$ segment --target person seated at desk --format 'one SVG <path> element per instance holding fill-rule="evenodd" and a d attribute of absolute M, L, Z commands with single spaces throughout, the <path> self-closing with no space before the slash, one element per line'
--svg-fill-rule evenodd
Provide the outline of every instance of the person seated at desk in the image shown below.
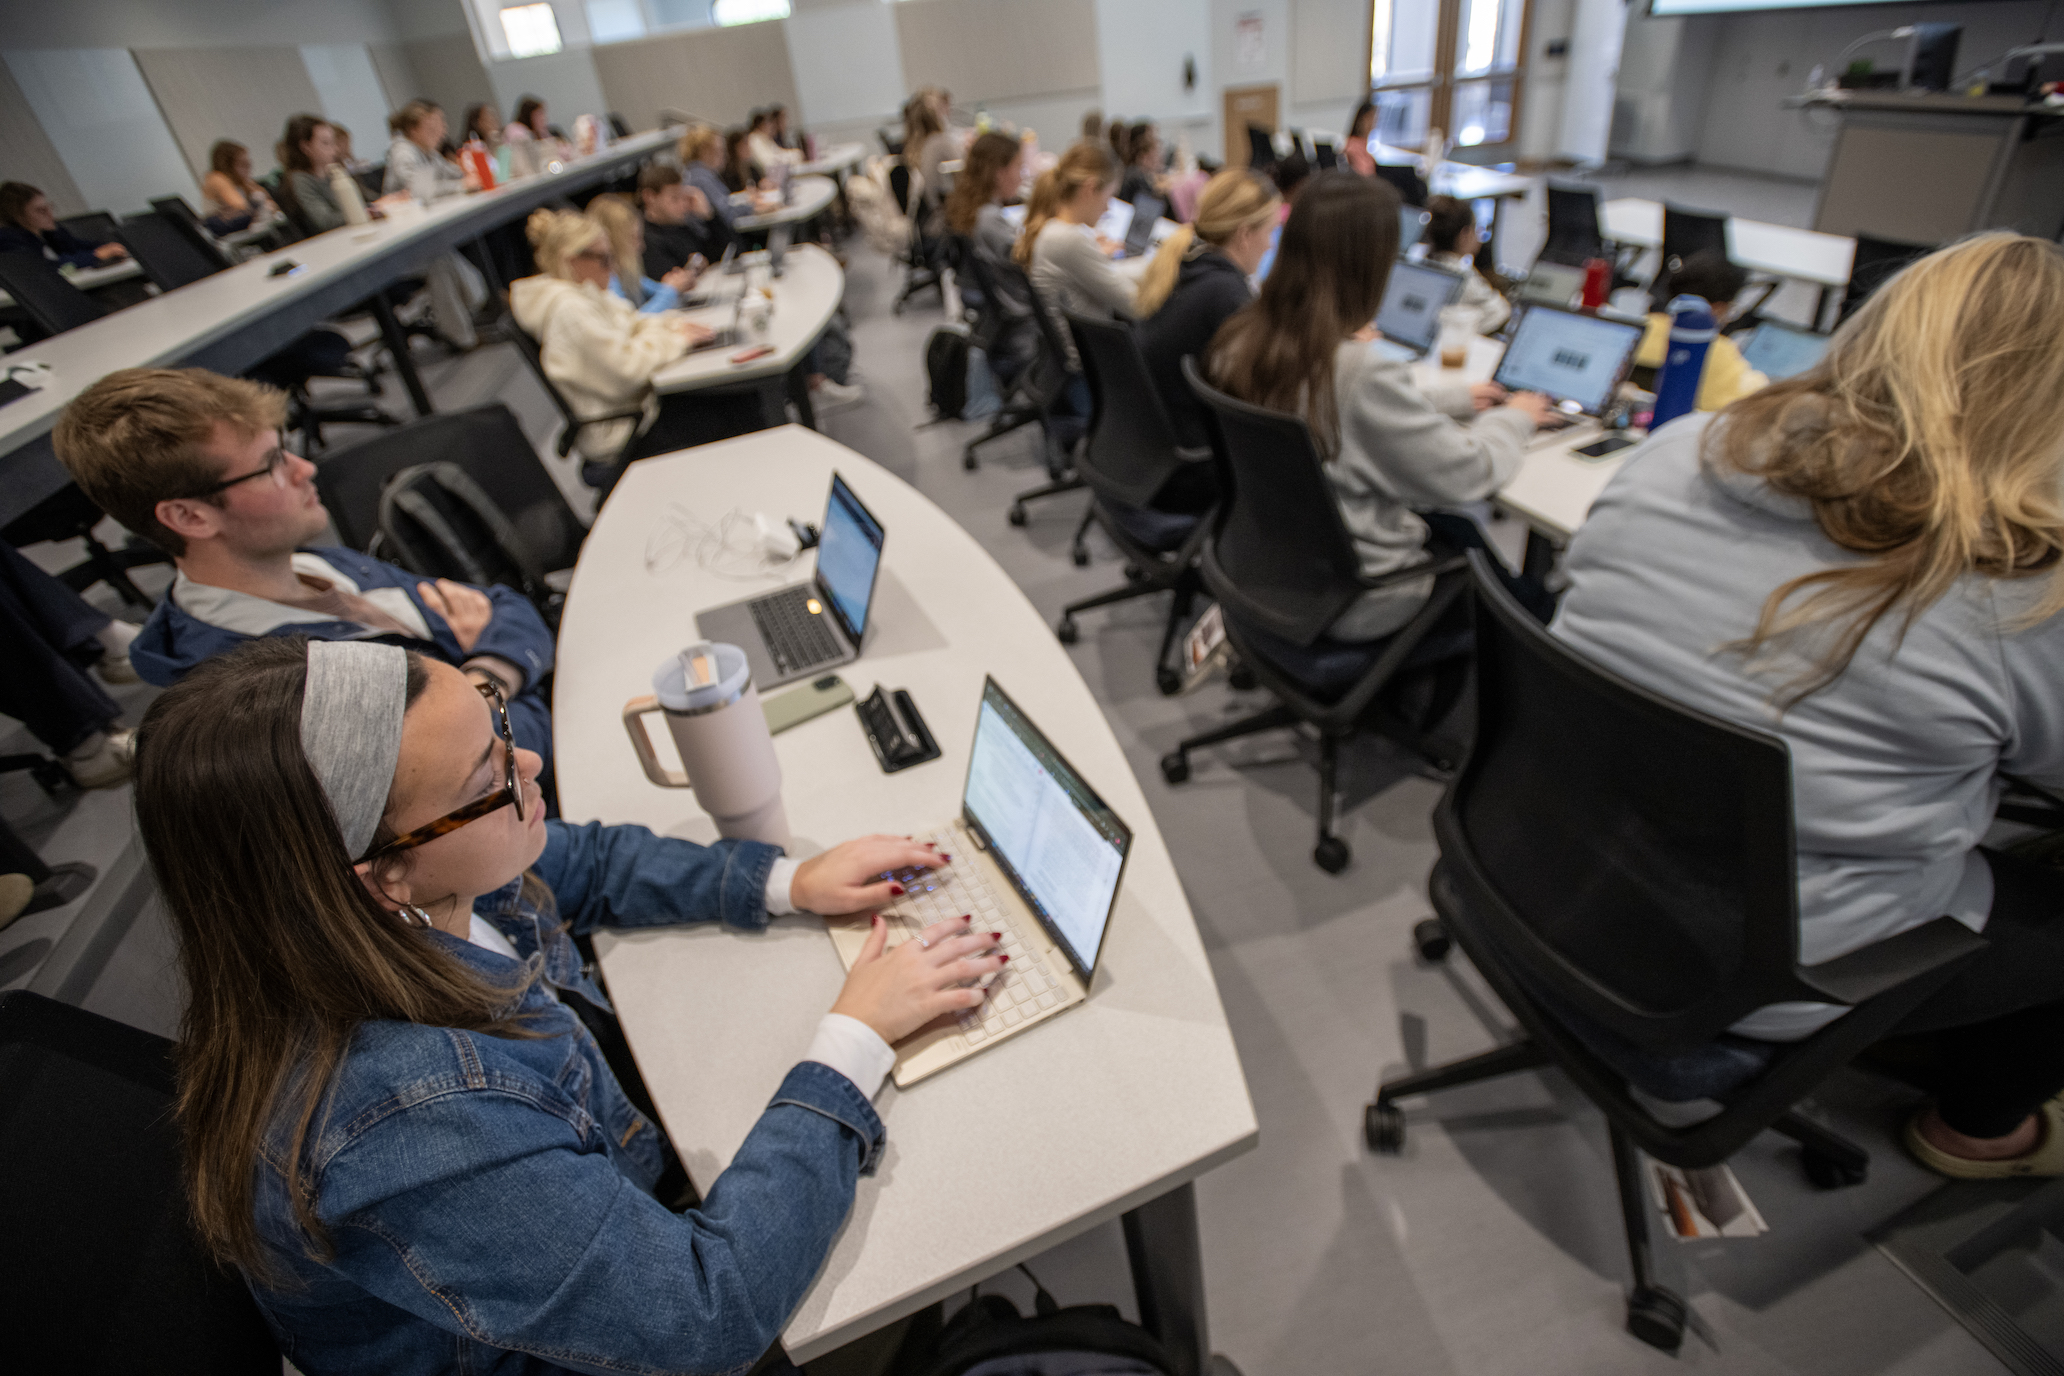
<path fill-rule="evenodd" d="M 337 160 L 354 178 L 369 171 L 375 166 L 370 160 L 357 158 L 353 149 L 351 131 L 340 123 L 332 122 L 337 151 Z"/>
<path fill-rule="evenodd" d="M 1063 341 L 1071 374 L 1064 404 L 1074 416 L 1088 417 L 1091 402 L 1063 312 L 1130 318 L 1136 314 L 1137 281 L 1118 270 L 1111 258 L 1117 247 L 1094 230 L 1108 207 L 1118 180 L 1118 164 L 1101 146 L 1085 142 L 1073 145 L 1035 183 L 1012 255 L 1014 261 L 1026 270 Z"/>
<path fill-rule="evenodd" d="M 127 656 L 138 629 L 96 610 L 68 586 L 21 555 L 10 542 L 0 541 L 0 658 L 8 667 L 0 676 L 0 713 L 16 720 L 56 756 L 76 787 L 92 789 L 115 787 L 130 777 L 133 732 L 118 725 L 123 710 L 101 686 L 135 684 L 139 678 Z M 89 676 L 88 669 L 97 670 L 102 683 Z M 0 927 L 6 926 L 7 914 L 0 910 Z"/>
<path fill-rule="evenodd" d="M 1312 166 L 1300 151 L 1293 151 L 1286 157 L 1279 159 L 1270 170 L 1269 175 L 1280 196 L 1279 221 L 1287 219 L 1291 203 L 1300 189 L 1309 181 L 1313 173 Z"/>
<path fill-rule="evenodd" d="M 1341 153 L 1348 169 L 1359 175 L 1371 177 L 1375 176 L 1376 160 L 1369 146 L 1377 128 L 1379 109 L 1372 98 L 1363 98 L 1351 115 Z"/>
<path fill-rule="evenodd" d="M 1473 206 L 1452 196 L 1433 196 L 1425 207 L 1430 217 L 1424 231 L 1426 262 L 1463 275 L 1463 288 L 1455 304 L 1476 309 L 1479 314 L 1478 332 L 1489 334 L 1497 333 L 1511 317 L 1511 305 L 1475 263 L 1482 246 Z"/>
<path fill-rule="evenodd" d="M 65 267 L 88 268 L 112 263 L 128 258 L 128 252 L 121 243 L 91 243 L 58 223 L 45 192 L 26 183 L 11 181 L 0 184 L 0 252 L 35 252 Z"/>
<path fill-rule="evenodd" d="M 245 145 L 226 139 L 217 141 L 210 150 L 210 169 L 201 184 L 205 225 L 210 232 L 219 236 L 235 233 L 248 227 L 255 221 L 269 218 L 275 213 L 270 197 L 251 175 L 252 161 Z"/>
<path fill-rule="evenodd" d="M 777 147 L 806 154 L 808 141 L 802 134 L 791 130 L 788 121 L 788 112 L 784 104 L 776 102 L 766 107 L 767 119 L 767 135 Z M 809 161 L 805 155 L 800 161 Z"/>
<path fill-rule="evenodd" d="M 390 639 L 430 655 L 503 692 L 513 716 L 549 756 L 550 711 L 539 686 L 554 664 L 554 639 L 532 604 L 512 589 L 427 580 L 351 550 L 313 545 L 330 521 L 312 481 L 316 466 L 284 448 L 285 397 L 271 387 L 202 370 L 131 368 L 105 375 L 70 403 L 52 433 L 56 454 L 87 497 L 121 523 L 169 552 L 178 571 L 171 588 L 128 649 L 138 675 L 162 687 L 252 638 L 299 634 L 337 640 Z"/>
<path fill-rule="evenodd" d="M 698 257 L 706 263 L 720 260 L 725 246 L 736 242 L 736 236 L 716 213 L 704 190 L 687 182 L 680 167 L 657 161 L 649 163 L 638 174 L 638 194 L 643 223 L 643 270 L 647 277 L 663 279 L 668 272 L 689 266 Z"/>
<path fill-rule="evenodd" d="M 700 269 L 681 265 L 664 271 L 658 279 L 646 276 L 642 269 L 647 255 L 642 216 L 626 197 L 609 192 L 591 199 L 585 212 L 602 224 L 608 235 L 614 268 L 607 285 L 610 292 L 635 307 L 643 315 L 680 308 L 682 293 L 694 287 Z"/>
<path fill-rule="evenodd" d="M 331 167 L 341 164 L 335 126 L 320 116 L 303 113 L 289 118 L 276 153 L 282 168 L 282 208 L 310 234 L 323 233 L 349 224 L 330 184 Z M 378 218 L 388 205 L 400 203 L 404 196 L 383 196 L 367 206 L 369 213 Z"/>
<path fill-rule="evenodd" d="M 390 122 L 395 136 L 389 147 L 382 188 L 389 197 L 405 195 L 426 207 L 448 197 L 480 190 L 479 179 L 438 152 L 447 134 L 447 121 L 442 108 L 431 102 L 415 99 L 394 114 Z M 457 351 L 471 350 L 478 342 L 472 314 L 486 304 L 488 296 L 485 280 L 479 270 L 457 252 L 447 252 L 429 262 L 426 272 L 433 319 L 441 336 Z"/>
<path fill-rule="evenodd" d="M 555 132 L 549 121 L 547 104 L 542 98 L 527 94 L 520 98 L 513 117 L 503 130 L 503 138 L 509 146 L 512 175 L 522 176 L 541 172 L 550 161 L 568 161 L 574 155 L 571 146 Z"/>
<path fill-rule="evenodd" d="M 254 643 L 201 669 L 153 703 L 138 734 L 136 820 L 174 929 L 190 1001 L 176 1074 L 185 1188 L 202 1245 L 241 1274 L 299 1368 L 312 1372 L 593 1371 L 743 1372 L 771 1347 L 847 1222 L 858 1181 L 881 1163 L 887 1132 L 871 1101 L 895 1059 L 890 1045 L 934 1019 L 982 1004 L 982 981 L 1005 965 L 995 935 L 953 918 L 890 950 L 878 916 L 866 946 L 813 1035 L 741 1027 L 740 1036 L 794 1035 L 798 1056 L 726 1170 L 701 1181 L 701 1202 L 675 1214 L 689 1181 L 661 1128 L 636 1108 L 587 1025 L 614 1025 L 606 995 L 583 969 L 575 935 L 700 923 L 757 933 L 777 914 L 865 912 L 902 892 L 882 874 L 950 858 L 901 837 L 865 836 L 798 863 L 763 842 L 724 839 L 706 847 L 630 825 L 569 825 L 543 816 L 536 737 L 451 667 L 391 645 L 287 639 Z"/>
<path fill-rule="evenodd" d="M 1687 256 L 1658 283 L 1654 301 L 1662 307 L 1679 295 L 1693 295 L 1709 303 L 1717 328 L 1726 324 L 1732 313 L 1733 303 L 1747 282 L 1747 272 L 1716 250 L 1704 249 Z M 1708 346 L 1695 403 L 1697 411 L 1715 411 L 1767 385 L 1770 379 L 1747 363 L 1731 337 L 1717 335 Z M 1659 369 L 1668 354 L 1671 317 L 1664 309 L 1649 313 L 1646 331 L 1635 355 L 1635 367 L 1651 370 Z"/>
<path fill-rule="evenodd" d="M 1382 180 L 1336 171 L 1316 175 L 1303 189 L 1282 229 L 1275 262 L 1256 299 L 1226 322 L 1213 342 L 1206 371 L 1214 384 L 1235 398 L 1306 419 L 1365 574 L 1376 576 L 1425 561 L 1430 533 L 1454 545 L 1481 542 L 1468 518 L 1431 510 L 1487 499 L 1517 470 L 1535 429 L 1552 414 L 1549 399 L 1536 393 L 1505 394 L 1492 383 L 1457 389 L 1449 411 L 1484 407 L 1471 424 L 1461 424 L 1413 383 L 1409 367 L 1371 346 L 1378 337 L 1371 323 L 1380 307 L 1398 246 L 1398 196 Z M 1370 590 L 1347 609 L 1326 633 L 1336 641 L 1374 641 L 1403 627 L 1431 595 L 1431 578 Z M 1537 584 L 1522 592 L 1539 614 L 1548 609 Z"/>
<path fill-rule="evenodd" d="M 1167 181 L 1164 149 L 1156 127 L 1150 120 L 1133 124 L 1127 134 L 1123 176 L 1115 199 L 1134 204 L 1141 195 L 1152 196 L 1165 203 L 1167 199 Z"/>
<path fill-rule="evenodd" d="M 2064 872 L 1982 846 L 2008 776 L 2064 789 L 2064 558 L 2064 516 L 2058 508 L 2058 435 L 2064 432 L 2064 254 L 2051 242 L 1995 231 L 1926 256 L 1884 285 L 1840 331 L 1819 363 L 1712 414 L 1688 416 L 1655 432 L 1605 489 L 1568 550 L 1569 587 L 1551 631 L 1601 667 L 1694 709 L 1781 736 L 1791 757 L 1801 962 L 1818 965 L 1947 915 L 1984 934 L 1990 945 L 1894 1030 L 1925 1041 L 1940 1066 L 1937 1101 L 1907 1124 L 1906 1144 L 1926 1166 L 1952 1177 L 2064 1174 Z M 1843 1015 L 1837 1005 L 1793 1003 L 1762 1008 L 1730 1030 L 1749 1038 L 1796 1041 Z"/>
<path fill-rule="evenodd" d="M 933 100 L 921 96 L 913 97 L 905 108 L 905 133 L 902 162 L 920 181 L 923 197 L 921 223 L 926 235 L 935 235 L 942 231 L 947 178 L 942 163 L 961 157 L 962 149 L 958 140 L 946 131 L 942 117 Z"/>
<path fill-rule="evenodd" d="M 713 126 L 701 125 L 692 128 L 681 137 L 679 149 L 683 177 L 691 188 L 701 192 L 708 203 L 716 226 L 721 226 L 721 235 L 713 232 L 712 241 L 717 247 L 717 253 L 708 255 L 713 262 L 737 237 L 735 222 L 741 212 L 731 199 L 733 189 L 727 178 L 730 147 L 723 132 Z"/>
<path fill-rule="evenodd" d="M 991 267 L 1010 263 L 1017 232 L 1004 215 L 1003 207 L 1017 200 L 1024 176 L 1023 143 L 1014 137 L 993 131 L 977 135 L 967 150 L 961 172 L 945 202 L 943 216 L 946 230 L 965 241 L 966 250 Z M 1009 382 L 1037 349 L 1036 328 L 1010 328 L 994 339 L 989 362 L 1001 380 Z M 1012 320 L 1030 324 L 1030 305 L 993 271 L 987 277 L 1004 298 L 996 305 Z M 960 288 L 964 301 L 980 310 L 990 305 L 971 273 L 961 274 Z"/>
<path fill-rule="evenodd" d="M 729 195 L 769 189 L 765 170 L 751 156 L 749 146 L 749 131 L 740 127 L 734 127 L 723 134 L 723 157 L 721 177 Z"/>
<path fill-rule="evenodd" d="M 766 174 L 771 174 L 776 167 L 784 165 L 792 167 L 804 161 L 802 152 L 784 145 L 776 136 L 776 113 L 782 107 L 774 106 L 752 111 L 748 128 L 748 149 L 752 158 Z"/>

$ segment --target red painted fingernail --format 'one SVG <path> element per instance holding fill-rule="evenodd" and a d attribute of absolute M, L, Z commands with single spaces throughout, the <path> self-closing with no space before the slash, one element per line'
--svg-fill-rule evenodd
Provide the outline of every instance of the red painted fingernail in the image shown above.
<path fill-rule="evenodd" d="M 892 895 L 901 896 L 905 894 L 905 889 L 899 884 L 892 884 L 891 889 Z"/>
<path fill-rule="evenodd" d="M 989 934 L 993 940 L 1000 940 L 1003 934 L 1000 932 L 992 932 Z"/>
<path fill-rule="evenodd" d="M 1003 954 L 999 957 L 1001 962 L 1007 963 L 1012 958 L 1007 954 Z"/>

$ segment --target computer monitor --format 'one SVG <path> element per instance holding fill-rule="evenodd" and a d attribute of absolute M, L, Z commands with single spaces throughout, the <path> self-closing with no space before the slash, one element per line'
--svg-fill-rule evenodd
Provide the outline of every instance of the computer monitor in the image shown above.
<path fill-rule="evenodd" d="M 985 680 L 963 799 L 964 819 L 1086 984 L 1094 970 L 1108 926 L 1132 837 L 1129 827 L 1094 792 L 991 677 Z"/>
<path fill-rule="evenodd" d="M 1790 377 L 1803 372 L 1816 365 L 1829 347 L 1829 336 L 1779 322 L 1764 320 L 1748 333 L 1741 346 L 1742 357 L 1748 365 L 1772 380 Z"/>
<path fill-rule="evenodd" d="M 836 471 L 833 476 L 817 551 L 815 580 L 821 593 L 856 650 L 862 643 L 885 540 L 885 530 Z"/>
<path fill-rule="evenodd" d="M 1492 380 L 1511 391 L 1537 391 L 1559 402 L 1572 402 L 1585 413 L 1597 415 L 1607 407 L 1619 382 L 1624 378 L 1645 331 L 1645 323 L 1609 319 L 1535 303 L 1525 309 Z"/>
<path fill-rule="evenodd" d="M 1400 343 L 1421 354 L 1432 348 L 1438 336 L 1440 310 L 1457 299 L 1465 282 L 1460 274 L 1420 263 L 1398 262 L 1392 266 L 1389 282 L 1375 322 L 1377 329 L 1386 339 Z"/>

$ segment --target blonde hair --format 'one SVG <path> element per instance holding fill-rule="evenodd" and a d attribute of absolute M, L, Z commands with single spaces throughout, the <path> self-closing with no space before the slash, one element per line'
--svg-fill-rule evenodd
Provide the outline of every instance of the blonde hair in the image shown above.
<path fill-rule="evenodd" d="M 1062 206 L 1087 186 L 1114 183 L 1117 178 L 1117 168 L 1112 154 L 1099 145 L 1084 141 L 1071 146 L 1054 166 L 1039 176 L 1028 199 L 1025 220 L 1012 252 L 1012 259 L 1022 267 L 1031 267 L 1034 245 L 1045 224 L 1057 216 Z"/>
<path fill-rule="evenodd" d="M 678 146 L 679 157 L 685 165 L 703 160 L 712 146 L 720 151 L 723 147 L 723 136 L 720 130 L 713 126 L 704 124 L 693 126 L 681 136 Z"/>
<path fill-rule="evenodd" d="M 933 88 L 925 88 L 911 98 L 904 107 L 905 140 L 901 156 L 904 165 L 915 169 L 918 165 L 924 146 L 932 137 L 943 132 L 944 124 L 931 100 Z"/>
<path fill-rule="evenodd" d="M 586 210 L 587 217 L 599 223 L 607 234 L 619 284 L 624 294 L 634 306 L 644 301 L 643 285 L 642 216 L 628 198 L 616 193 L 604 193 L 590 201 Z"/>
<path fill-rule="evenodd" d="M 1183 263 L 1197 242 L 1221 248 L 1238 233 L 1253 226 L 1267 224 L 1275 219 L 1283 198 L 1265 178 L 1249 169 L 1226 169 L 1213 176 L 1200 194 L 1194 223 L 1181 227 L 1162 242 L 1154 259 L 1141 278 L 1135 306 L 1135 317 L 1143 319 L 1157 311 L 1173 292 Z"/>
<path fill-rule="evenodd" d="M 569 260 L 585 251 L 599 238 L 607 242 L 610 234 L 603 223 L 582 213 L 542 208 L 531 214 L 526 223 L 526 235 L 532 246 L 538 267 L 544 275 L 571 280 Z"/>
<path fill-rule="evenodd" d="M 1752 636 L 1732 648 L 1751 653 L 1811 629 L 1821 650 L 1809 668 L 1777 696 L 1789 706 L 1839 678 L 1875 624 L 1892 612 L 1902 612 L 1900 634 L 1967 574 L 2008 580 L 2048 573 L 2048 589 L 2020 624 L 2033 625 L 2064 609 L 2064 352 L 2056 328 L 2064 314 L 2064 252 L 2052 243 L 2012 232 L 1980 233 L 1922 258 L 1883 285 L 1840 331 L 1817 366 L 1735 402 L 1707 433 L 1705 460 L 1712 466 L 1762 478 L 1774 491 L 1807 501 L 1824 536 L 1865 559 L 1790 579 L 1767 598 Z"/>

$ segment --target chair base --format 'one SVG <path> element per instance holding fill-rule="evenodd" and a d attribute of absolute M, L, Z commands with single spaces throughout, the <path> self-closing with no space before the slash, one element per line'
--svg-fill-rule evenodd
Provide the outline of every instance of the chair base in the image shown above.
<path fill-rule="evenodd" d="M 1054 480 L 1016 495 L 1007 513 L 1008 522 L 1015 527 L 1025 527 L 1029 514 L 1025 503 L 1084 489 L 1087 482 L 1071 471 Z M 1076 546 L 1080 556 L 1073 561 L 1079 566 L 1087 564 L 1087 553 L 1078 532 Z"/>
<path fill-rule="evenodd" d="M 1187 563 L 1180 569 L 1167 570 L 1159 578 L 1128 564 L 1126 585 L 1067 605 L 1056 627 L 1057 638 L 1064 644 L 1075 644 L 1080 636 L 1075 618 L 1078 613 L 1163 592 L 1172 592 L 1170 607 L 1156 659 L 1154 672 L 1157 689 L 1163 696 L 1172 696 L 1181 690 L 1182 676 L 1169 658 L 1201 587 Z M 1078 550 L 1090 520 L 1087 516 L 1076 534 Z M 1086 563 L 1086 553 L 1077 563 Z"/>

